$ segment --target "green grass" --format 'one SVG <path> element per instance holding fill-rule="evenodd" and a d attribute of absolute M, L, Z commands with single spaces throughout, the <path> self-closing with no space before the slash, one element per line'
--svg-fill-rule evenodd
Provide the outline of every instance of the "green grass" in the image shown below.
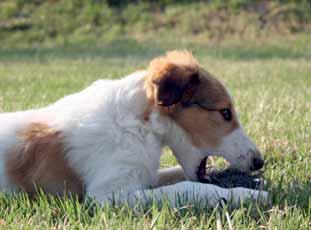
<path fill-rule="evenodd" d="M 206 40 L 220 42 L 224 40 L 240 39 L 255 40 L 260 37 L 264 38 L 279 35 L 293 34 L 307 31 L 311 31 L 311 23 L 310 4 L 308 0 L 276 0 L 267 2 L 248 0 L 225 0 L 209 1 L 205 0 L 195 1 L 160 0 L 154 1 L 132 1 L 78 0 L 71 1 L 65 0 L 50 1 L 34 0 L 1 0 L 0 5 L 0 43 L 12 46 L 26 46 L 30 44 L 63 44 L 100 43 L 114 40 L 119 37 L 133 37 L 145 40 L 146 36 L 153 37 L 155 33 L 163 38 L 189 35 L 193 37 L 202 37 Z M 118 2 L 124 2 L 117 8 Z"/>
<path fill-rule="evenodd" d="M 23 48 L 0 48 L 0 111 L 13 111 L 40 107 L 48 104 L 67 94 L 80 90 L 98 78 L 119 78 L 139 68 L 145 67 L 151 58 L 175 47 L 192 49 L 202 64 L 225 83 L 234 97 L 241 120 L 246 130 L 259 146 L 266 158 L 265 175 L 268 182 L 267 189 L 272 193 L 272 207 L 258 207 L 252 204 L 230 211 L 232 222 L 235 229 L 256 229 L 260 228 L 279 229 L 310 229 L 311 225 L 311 66 L 311 38 L 302 36 L 254 44 L 235 43 L 214 47 L 199 41 L 168 41 L 162 42 L 150 41 L 142 43 L 132 40 L 123 40 L 97 46 Z M 63 199 L 49 198 L 43 195 L 36 201 L 30 201 L 26 196 L 10 197 L 3 194 L 0 197 L 0 228 L 36 229 L 57 228 L 74 228 L 149 229 L 153 228 L 162 229 L 216 229 L 216 213 L 212 210 L 201 209 L 195 206 L 178 209 L 171 209 L 166 205 L 153 204 L 147 207 L 131 209 L 124 207 L 107 207 L 101 208 L 91 202 L 79 202 L 72 199 Z M 162 159 L 162 166 L 174 165 L 177 161 L 167 152 Z M 227 228 L 224 212 L 221 220 Z"/>

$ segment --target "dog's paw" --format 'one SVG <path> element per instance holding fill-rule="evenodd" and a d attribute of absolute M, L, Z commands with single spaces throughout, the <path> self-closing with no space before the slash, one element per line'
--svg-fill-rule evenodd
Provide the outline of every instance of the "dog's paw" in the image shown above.
<path fill-rule="evenodd" d="M 244 188 L 239 188 L 234 188 L 230 189 L 229 201 L 231 201 L 234 206 L 237 206 L 241 204 L 241 202 L 252 201 L 254 201 L 258 203 L 259 205 L 268 206 L 272 203 L 271 202 L 269 194 L 267 191 L 257 190 L 250 189 Z"/>

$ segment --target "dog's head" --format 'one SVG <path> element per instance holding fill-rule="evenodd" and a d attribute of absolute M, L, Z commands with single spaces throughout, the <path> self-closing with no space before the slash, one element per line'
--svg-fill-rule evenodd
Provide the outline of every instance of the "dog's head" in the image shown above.
<path fill-rule="evenodd" d="M 186 51 L 174 51 L 167 53 L 166 56 L 157 58 L 151 61 L 148 71 L 148 75 L 146 82 L 147 96 L 153 105 L 163 116 L 167 116 L 184 132 L 196 151 L 186 153 L 182 151 L 174 151 L 175 155 L 185 171 L 187 177 L 194 180 L 198 179 L 196 173 L 201 162 L 208 155 L 215 155 L 222 156 L 229 161 L 232 166 L 245 171 L 250 171 L 260 169 L 264 163 L 262 156 L 256 146 L 244 132 L 239 122 L 231 97 L 222 83 L 201 67 L 190 53 Z"/>

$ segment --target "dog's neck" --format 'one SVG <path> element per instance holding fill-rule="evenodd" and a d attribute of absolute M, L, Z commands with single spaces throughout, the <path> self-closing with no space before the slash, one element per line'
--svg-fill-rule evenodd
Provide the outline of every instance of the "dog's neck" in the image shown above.
<path fill-rule="evenodd" d="M 169 146 L 173 150 L 174 154 L 179 162 L 188 162 L 187 165 L 182 165 L 185 171 L 188 171 L 187 175 L 194 175 L 197 173 L 192 171 L 196 169 L 192 165 L 199 165 L 198 161 L 190 158 L 192 154 L 202 154 L 200 150 L 193 146 L 189 137 L 184 130 L 173 121 L 170 117 L 165 115 L 159 111 L 157 106 L 150 105 L 150 101 L 149 101 L 146 93 L 145 88 L 142 84 L 147 72 L 135 73 L 136 76 L 130 76 L 126 77 L 129 79 L 133 77 L 137 77 L 137 83 L 130 82 L 136 87 L 129 89 L 128 95 L 133 95 L 128 97 L 129 102 L 128 105 L 131 104 L 132 108 L 130 110 L 134 115 L 134 116 L 139 118 L 141 124 L 144 130 L 156 136 L 159 142 L 162 147 Z M 148 111 L 148 119 L 146 119 L 146 107 Z M 196 178 L 192 177 L 187 179 L 195 180 Z M 200 157 L 196 159 L 202 159 Z"/>

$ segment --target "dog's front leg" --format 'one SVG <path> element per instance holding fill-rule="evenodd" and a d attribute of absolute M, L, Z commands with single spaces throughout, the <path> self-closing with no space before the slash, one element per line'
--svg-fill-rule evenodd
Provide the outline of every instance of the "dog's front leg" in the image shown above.
<path fill-rule="evenodd" d="M 186 178 L 184 174 L 184 172 L 181 166 L 178 165 L 173 167 L 160 169 L 158 171 L 158 180 L 156 185 L 155 188 L 160 187 L 167 185 L 171 185 L 186 180 Z"/>
<path fill-rule="evenodd" d="M 163 199 L 167 199 L 172 207 L 177 207 L 185 205 L 195 205 L 199 204 L 205 207 L 214 207 L 221 198 L 225 200 L 234 206 L 239 206 L 241 201 L 252 200 L 256 201 L 260 204 L 265 204 L 265 205 L 269 203 L 269 197 L 267 192 L 263 191 L 254 190 L 245 188 L 239 188 L 225 189 L 215 185 L 209 184 L 203 184 L 195 182 L 185 181 L 172 185 L 161 187 L 155 189 L 145 190 L 139 190 L 129 195 L 126 201 L 131 206 L 140 203 L 145 204 L 145 203 L 154 199 L 157 201 L 161 201 Z"/>
<path fill-rule="evenodd" d="M 93 191 L 87 191 L 87 195 L 92 198 L 93 198 L 103 205 L 108 204 L 117 204 L 119 205 L 128 204 L 131 208 L 138 204 L 145 205 L 155 200 L 160 202 L 163 200 L 167 200 L 172 207 L 178 207 L 186 205 L 203 205 L 203 207 L 214 207 L 221 198 L 234 206 L 239 206 L 241 201 L 252 200 L 256 201 L 260 204 L 269 204 L 269 197 L 267 192 L 238 187 L 238 188 L 225 189 L 215 185 L 198 183 L 198 182 L 186 181 L 153 189 L 139 189 L 133 190 L 133 187 L 123 187 L 122 190 L 118 190 L 112 193 L 106 194 L 100 188 Z"/>
<path fill-rule="evenodd" d="M 116 204 L 120 205 L 127 204 L 133 208 L 137 203 L 144 205 L 154 200 L 161 201 L 164 199 L 168 201 L 172 207 L 179 207 L 185 205 L 195 205 L 199 204 L 205 206 L 214 207 L 219 200 L 220 199 L 224 199 L 232 205 L 235 206 L 239 206 L 241 201 L 252 200 L 258 201 L 261 204 L 269 204 L 269 197 L 267 192 L 263 191 L 255 190 L 244 188 L 235 188 L 227 189 L 211 184 L 203 184 L 198 182 L 184 181 L 171 185 L 150 189 L 142 189 L 138 184 L 134 185 L 135 184 L 122 183 L 125 185 L 114 189 L 110 189 L 114 192 L 107 192 L 107 186 L 111 188 L 115 183 L 108 186 L 107 183 L 101 183 L 91 187 L 87 188 L 87 195 L 101 203 L 102 205 L 107 204 Z"/>

